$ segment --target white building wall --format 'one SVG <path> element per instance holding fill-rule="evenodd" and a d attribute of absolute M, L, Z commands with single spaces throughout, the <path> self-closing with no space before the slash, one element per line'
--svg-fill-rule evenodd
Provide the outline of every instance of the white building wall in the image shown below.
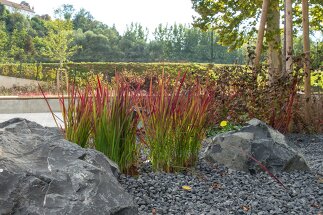
<path fill-rule="evenodd" d="M 15 13 L 16 12 L 28 17 L 33 18 L 31 17 L 35 16 L 35 13 L 34 13 L 27 11 L 19 9 L 6 5 L 4 5 L 7 10 L 11 13 Z"/>

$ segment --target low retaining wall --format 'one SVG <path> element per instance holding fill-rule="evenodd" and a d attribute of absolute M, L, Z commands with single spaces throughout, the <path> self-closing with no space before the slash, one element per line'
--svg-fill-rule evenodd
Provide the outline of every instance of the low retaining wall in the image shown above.
<path fill-rule="evenodd" d="M 42 96 L 36 97 L 29 97 L 7 96 L 0 96 L 0 114 L 17 113 L 41 113 L 50 112 L 50 111 L 47 104 L 45 100 Z M 58 97 L 50 97 L 47 99 L 52 109 L 52 111 L 56 112 L 60 112 L 60 106 Z"/>
<path fill-rule="evenodd" d="M 45 83 L 41 81 L 38 81 L 26 79 L 11 77 L 4 76 L 0 75 L 0 87 L 8 88 L 19 87 L 33 86 L 36 87 L 38 86 L 38 83 Z"/>

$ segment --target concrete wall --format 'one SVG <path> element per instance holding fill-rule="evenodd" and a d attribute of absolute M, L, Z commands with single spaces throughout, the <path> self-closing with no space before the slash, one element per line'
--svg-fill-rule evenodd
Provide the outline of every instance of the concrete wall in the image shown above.
<path fill-rule="evenodd" d="M 46 102 L 44 98 L 41 97 L 37 98 L 32 98 L 16 97 L 12 96 L 14 97 L 0 97 L 0 114 L 19 113 L 41 113 L 50 112 L 50 111 Z M 48 98 L 48 101 L 52 109 L 52 111 L 57 112 L 61 112 L 60 108 L 59 99 L 57 98 Z"/>
<path fill-rule="evenodd" d="M 2 76 L 0 74 L 0 87 L 9 88 L 11 88 L 15 86 L 21 86 L 19 87 L 28 86 L 34 85 L 32 86 L 38 86 L 38 82 L 40 81 L 25 79 L 12 77 Z"/>

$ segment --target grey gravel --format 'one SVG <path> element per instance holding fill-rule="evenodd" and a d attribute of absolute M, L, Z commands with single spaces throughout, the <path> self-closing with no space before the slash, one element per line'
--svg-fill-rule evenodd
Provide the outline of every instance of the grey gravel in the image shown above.
<path fill-rule="evenodd" d="M 211 165 L 200 158 L 196 168 L 179 173 L 152 172 L 150 164 L 146 163 L 141 167 L 139 176 L 132 176 L 120 175 L 119 181 L 128 192 L 133 195 L 135 201 L 139 208 L 139 214 L 158 214 L 212 214 L 216 215 L 221 214 L 255 214 L 259 215 L 276 214 L 310 214 L 317 215 L 323 212 L 323 135 L 297 135 L 288 135 L 288 139 L 303 153 L 311 168 L 311 172 L 304 172 L 280 173 L 276 175 L 287 189 L 285 189 L 276 182 L 266 173 L 262 173 L 255 175 L 228 169 L 220 165 Z M 187 191 L 182 189 L 183 184 L 191 187 L 192 191 Z"/>

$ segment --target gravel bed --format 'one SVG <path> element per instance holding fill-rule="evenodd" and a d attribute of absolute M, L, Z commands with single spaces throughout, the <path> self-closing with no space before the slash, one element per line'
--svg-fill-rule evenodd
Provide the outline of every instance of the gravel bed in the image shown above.
<path fill-rule="evenodd" d="M 287 190 L 281 186 L 265 173 L 254 175 L 228 169 L 220 165 L 212 165 L 200 159 L 195 169 L 191 169 L 181 173 L 176 173 L 152 172 L 149 162 L 142 166 L 139 176 L 133 177 L 120 175 L 119 180 L 123 187 L 132 195 L 139 208 L 139 214 L 203 214 L 211 215 L 226 214 L 256 214 L 260 215 L 275 214 L 311 214 L 316 215 L 323 214 L 323 177 L 322 173 L 323 165 L 323 135 L 305 136 L 307 135 L 289 135 L 288 139 L 295 144 L 304 155 L 311 168 L 312 172 L 303 172 L 281 173 L 277 176 L 285 186 Z M 181 187 L 185 185 L 191 186 L 192 190 L 185 190 Z"/>

